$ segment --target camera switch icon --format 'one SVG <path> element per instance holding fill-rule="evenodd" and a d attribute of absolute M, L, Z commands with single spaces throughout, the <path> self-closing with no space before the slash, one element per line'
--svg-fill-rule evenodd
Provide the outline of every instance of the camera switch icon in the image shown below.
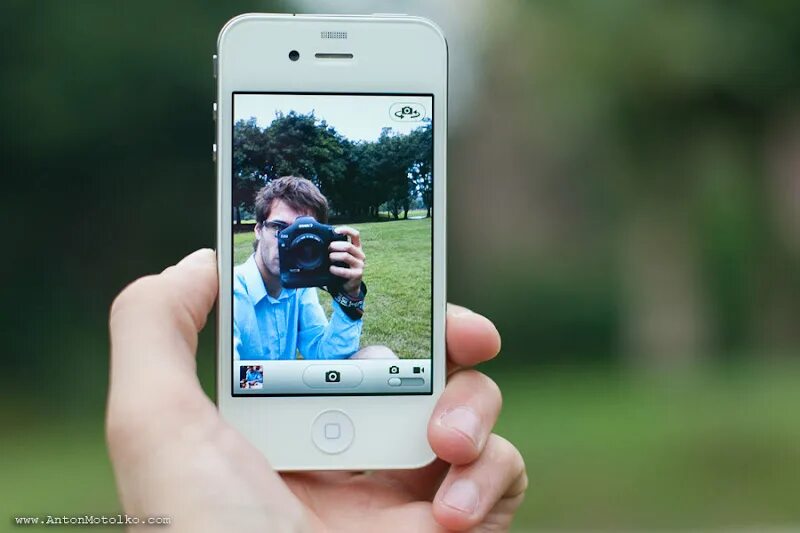
<path fill-rule="evenodd" d="M 389 367 L 389 373 L 392 374 L 399 374 L 399 367 L 395 365 Z"/>
<path fill-rule="evenodd" d="M 426 109 L 421 103 L 415 102 L 397 102 L 391 106 L 389 111 L 392 120 L 400 122 L 421 122 L 426 116 Z"/>

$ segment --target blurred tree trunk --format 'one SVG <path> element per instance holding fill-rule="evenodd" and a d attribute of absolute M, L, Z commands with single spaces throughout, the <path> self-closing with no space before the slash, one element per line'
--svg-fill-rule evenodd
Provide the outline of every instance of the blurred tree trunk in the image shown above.
<path fill-rule="evenodd" d="M 768 214 L 774 240 L 769 248 L 770 254 L 765 258 L 758 281 L 754 304 L 758 311 L 754 316 L 755 340 L 767 355 L 781 355 L 796 354 L 800 341 L 800 109 L 793 112 L 783 111 L 777 114 L 781 119 L 768 139 L 766 185 L 769 205 L 773 207 Z"/>
<path fill-rule="evenodd" d="M 632 206 L 627 227 L 622 231 L 621 266 L 623 289 L 622 341 L 629 359 L 634 366 L 659 368 L 684 366 L 706 355 L 708 351 L 710 331 L 706 300 L 699 268 L 700 264 L 694 253 L 691 222 L 682 209 L 668 205 L 665 194 L 658 198 L 649 198 Z"/>

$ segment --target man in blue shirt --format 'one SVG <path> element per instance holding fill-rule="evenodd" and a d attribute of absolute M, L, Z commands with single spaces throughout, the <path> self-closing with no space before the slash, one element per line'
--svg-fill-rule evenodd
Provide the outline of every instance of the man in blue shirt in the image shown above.
<path fill-rule="evenodd" d="M 263 372 L 260 367 L 247 366 L 247 369 L 245 379 L 249 384 L 259 383 L 263 383 Z"/>
<path fill-rule="evenodd" d="M 288 176 L 271 181 L 256 194 L 255 251 L 243 264 L 234 267 L 233 286 L 234 294 L 233 315 L 234 358 L 242 360 L 278 359 L 302 359 L 397 358 L 386 346 L 369 346 L 359 351 L 362 322 L 360 315 L 345 311 L 335 299 L 332 304 L 333 313 L 329 322 L 320 303 L 316 287 L 289 289 L 281 287 L 277 234 L 301 216 L 312 216 L 321 223 L 328 223 L 328 201 L 312 182 L 304 178 Z M 365 295 L 362 280 L 365 259 L 358 230 L 341 225 L 334 230 L 350 237 L 349 241 L 332 241 L 329 247 L 331 262 L 345 263 L 347 267 L 331 265 L 331 273 L 344 279 L 340 292 L 351 302 L 362 303 Z"/>

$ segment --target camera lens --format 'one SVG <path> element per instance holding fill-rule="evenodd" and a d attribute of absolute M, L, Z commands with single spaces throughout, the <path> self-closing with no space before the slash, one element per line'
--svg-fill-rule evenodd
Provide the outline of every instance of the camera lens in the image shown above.
<path fill-rule="evenodd" d="M 325 258 L 326 249 L 322 240 L 319 236 L 310 233 L 306 233 L 298 236 L 291 244 L 289 249 L 290 253 L 296 264 L 302 270 L 313 270 L 320 267 L 323 263 Z"/>
<path fill-rule="evenodd" d="M 298 51 L 294 50 L 293 50 L 289 52 L 289 59 L 292 61 L 296 61 L 299 59 L 300 55 Z"/>

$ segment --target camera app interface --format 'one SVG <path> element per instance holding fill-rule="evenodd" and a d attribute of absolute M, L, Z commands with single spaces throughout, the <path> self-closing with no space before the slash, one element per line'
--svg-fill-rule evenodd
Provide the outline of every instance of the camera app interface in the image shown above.
<path fill-rule="evenodd" d="M 433 95 L 234 93 L 232 149 L 233 332 L 232 393 L 238 395 L 430 394 L 432 390 L 432 227 L 435 216 L 433 209 Z"/>

